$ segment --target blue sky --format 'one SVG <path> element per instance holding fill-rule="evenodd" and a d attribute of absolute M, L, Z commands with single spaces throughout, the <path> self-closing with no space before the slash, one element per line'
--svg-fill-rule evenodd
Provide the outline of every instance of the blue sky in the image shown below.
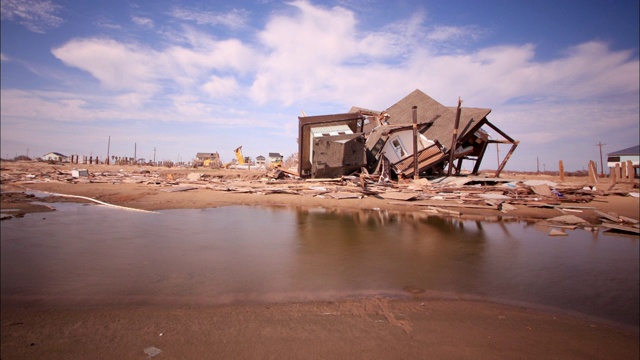
<path fill-rule="evenodd" d="M 297 151 L 297 118 L 303 110 L 307 115 L 343 113 L 353 106 L 385 110 L 417 88 L 446 106 L 455 106 L 460 96 L 464 106 L 492 108 L 488 119 L 521 143 L 507 166 L 507 170 L 531 170 L 556 169 L 561 159 L 567 171 L 585 170 L 589 160 L 599 161 L 599 142 L 605 143 L 604 154 L 639 144 L 639 117 L 638 0 L 478 1 L 389 1 L 370 0 L 318 1 L 236 1 L 2 0 L 1 46 L 1 157 L 27 154 L 34 158 L 53 151 L 69 154 L 106 156 L 110 136 L 110 155 L 145 158 L 158 160 L 189 161 L 198 152 L 219 152 L 224 162 L 232 159 L 234 149 L 242 144 L 245 156 L 254 157 L 276 151 L 287 156 Z M 483 161 L 482 169 L 496 168 L 497 150 Z M 509 148 L 500 146 L 501 158 Z"/>

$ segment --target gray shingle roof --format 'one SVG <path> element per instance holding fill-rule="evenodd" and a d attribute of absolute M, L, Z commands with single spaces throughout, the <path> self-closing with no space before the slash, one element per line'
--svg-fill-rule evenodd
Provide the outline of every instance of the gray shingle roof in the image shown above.
<path fill-rule="evenodd" d="M 447 107 L 441 104 L 420 90 L 417 89 L 386 110 L 390 117 L 388 121 L 391 124 L 411 124 L 413 120 L 413 112 L 412 107 L 417 105 L 417 119 L 418 123 L 425 123 L 433 120 L 433 125 L 423 133 L 428 139 L 434 140 L 438 140 L 444 145 L 448 147 L 450 145 L 455 124 L 456 111 L 457 107 Z M 470 131 L 476 128 L 481 120 L 485 118 L 491 111 L 491 109 L 479 108 L 468 108 L 462 107 L 458 135 L 458 139 L 462 138 Z"/>
<path fill-rule="evenodd" d="M 636 146 L 631 147 L 613 152 L 608 154 L 608 156 L 615 156 L 634 155 L 640 155 L 640 145 L 636 145 Z"/>

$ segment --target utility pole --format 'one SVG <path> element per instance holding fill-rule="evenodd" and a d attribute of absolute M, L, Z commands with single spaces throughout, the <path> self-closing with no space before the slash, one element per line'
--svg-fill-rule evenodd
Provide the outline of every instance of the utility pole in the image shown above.
<path fill-rule="evenodd" d="M 138 144 L 134 143 L 134 163 L 138 162 L 137 161 L 137 145 Z"/>
<path fill-rule="evenodd" d="M 153 161 L 155 167 L 156 157 L 156 147 L 154 147 L 154 152 Z"/>
<path fill-rule="evenodd" d="M 497 157 L 497 166 L 500 166 L 499 148 L 499 143 L 496 143 Z"/>
<path fill-rule="evenodd" d="M 540 173 L 539 168 L 539 157 L 536 157 L 537 168 L 537 172 L 538 174 Z"/>
<path fill-rule="evenodd" d="M 606 145 L 607 144 L 602 144 L 600 141 L 596 146 L 600 147 L 599 148 L 600 154 L 601 172 L 601 177 L 604 177 L 603 164 L 602 146 Z"/>
<path fill-rule="evenodd" d="M 27 148 L 26 155 L 28 159 L 29 156 L 29 148 Z"/>
<path fill-rule="evenodd" d="M 108 143 L 107 158 L 107 164 L 109 164 L 110 154 L 110 135 L 108 138 Z"/>

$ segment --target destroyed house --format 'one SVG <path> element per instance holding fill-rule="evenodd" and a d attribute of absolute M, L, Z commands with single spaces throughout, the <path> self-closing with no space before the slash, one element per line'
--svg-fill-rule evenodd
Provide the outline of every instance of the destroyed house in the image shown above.
<path fill-rule="evenodd" d="M 307 117 L 299 117 L 299 174 L 303 177 L 332 177 L 350 174 L 364 165 L 370 173 L 379 174 L 391 168 L 397 176 L 414 177 L 417 169 L 418 175 L 452 175 L 461 173 L 463 161 L 474 161 L 472 173 L 477 174 L 488 145 L 493 143 L 510 144 L 510 150 L 498 166 L 495 176 L 499 176 L 518 143 L 486 119 L 492 109 L 459 107 L 446 107 L 419 90 L 417 89 L 384 111 L 376 111 L 352 106 L 350 113 Z M 490 138 L 485 126 L 492 129 L 504 139 Z M 364 161 L 358 147 L 364 143 Z"/>
<path fill-rule="evenodd" d="M 396 174 L 402 174 L 409 177 L 415 174 L 413 151 L 414 135 L 412 125 L 382 125 L 375 128 L 368 134 L 366 142 L 368 169 L 374 173 L 380 173 L 382 168 L 386 169 L 390 166 Z M 445 157 L 445 148 L 437 141 L 432 141 L 422 134 L 432 123 L 417 124 L 415 149 L 418 155 L 418 169 L 424 169 L 441 160 Z"/>
<path fill-rule="evenodd" d="M 298 174 L 302 177 L 311 177 L 316 178 L 341 176 L 358 170 L 366 164 L 366 155 L 364 143 L 364 135 L 362 131 L 364 116 L 359 113 L 346 113 L 320 116 L 307 116 L 299 117 L 298 156 Z"/>
<path fill-rule="evenodd" d="M 393 125 L 408 125 L 413 123 L 413 107 L 416 107 L 418 123 L 421 124 L 425 123 L 430 125 L 421 134 L 432 141 L 440 143 L 446 150 L 446 155 L 437 161 L 428 163 L 419 169 L 420 172 L 436 169 L 442 173 L 444 168 L 448 167 L 450 161 L 453 165 L 451 174 L 459 174 L 464 160 L 475 161 L 472 174 L 477 174 L 488 145 L 494 143 L 502 143 L 511 145 L 509 152 L 498 166 L 495 176 L 498 177 L 519 142 L 513 139 L 486 119 L 492 109 L 461 107 L 457 130 L 455 128 L 457 113 L 457 107 L 446 107 L 419 90 L 415 90 L 385 111 L 389 115 L 387 122 Z M 503 140 L 490 139 L 488 133 L 484 130 L 484 126 L 491 128 L 503 138 Z M 451 149 L 454 142 L 454 128 L 456 132 L 455 144 L 453 148 L 453 158 L 451 154 Z"/>

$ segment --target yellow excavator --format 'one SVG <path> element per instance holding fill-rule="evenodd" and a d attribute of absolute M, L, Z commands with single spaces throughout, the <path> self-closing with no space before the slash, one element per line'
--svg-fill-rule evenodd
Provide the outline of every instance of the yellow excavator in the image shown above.
<path fill-rule="evenodd" d="M 242 153 L 242 146 L 240 146 L 234 150 L 237 161 L 239 165 L 243 165 L 245 164 L 245 160 Z"/>
<path fill-rule="evenodd" d="M 242 153 L 242 146 L 237 147 L 234 151 L 238 165 L 243 165 L 245 164 L 245 160 Z M 227 163 L 222 166 L 226 169 L 227 169 L 232 165 L 232 161 Z"/>

